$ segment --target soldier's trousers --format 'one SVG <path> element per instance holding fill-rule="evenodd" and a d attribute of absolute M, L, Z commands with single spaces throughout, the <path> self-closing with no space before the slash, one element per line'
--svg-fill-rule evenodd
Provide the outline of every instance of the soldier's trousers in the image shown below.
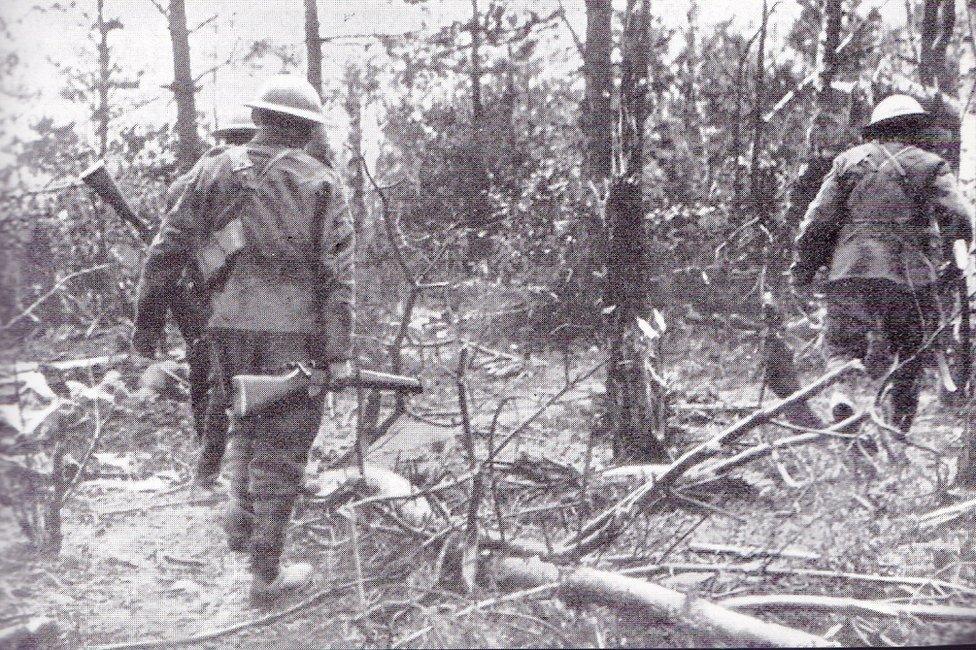
<path fill-rule="evenodd" d="M 227 464 L 231 478 L 230 501 L 224 521 L 230 548 L 250 551 L 252 572 L 268 582 L 276 577 L 285 541 L 285 530 L 301 485 L 309 451 L 320 424 L 322 404 L 302 392 L 254 416 L 232 421 L 227 453 Z M 223 389 L 229 394 L 231 376 L 238 374 L 281 374 L 286 363 L 308 361 L 315 358 L 315 340 L 310 336 L 300 334 L 215 330 L 210 335 Z"/>
<path fill-rule="evenodd" d="M 895 426 L 907 433 L 914 419 L 917 409 L 923 371 L 929 354 L 917 354 L 938 318 L 938 308 L 932 287 L 909 288 L 887 280 L 851 279 L 833 282 L 826 293 L 825 351 L 829 369 L 852 359 L 862 360 L 871 376 L 877 378 L 888 369 L 892 354 L 896 355 L 899 363 L 905 362 L 892 377 L 891 402 Z"/>

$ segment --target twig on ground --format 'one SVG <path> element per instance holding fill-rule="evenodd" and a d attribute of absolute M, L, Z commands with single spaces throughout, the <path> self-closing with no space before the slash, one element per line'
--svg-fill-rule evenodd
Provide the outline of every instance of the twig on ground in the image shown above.
<path fill-rule="evenodd" d="M 775 550 L 758 547 L 738 546 L 697 542 L 689 543 L 689 551 L 722 554 L 731 554 L 746 558 L 751 558 L 771 556 L 805 560 L 821 560 L 820 554 L 800 549 L 791 549 Z"/>
<path fill-rule="evenodd" d="M 558 581 L 553 583 L 538 585 L 530 588 L 500 596 L 479 601 L 452 614 L 454 618 L 461 617 L 483 608 L 498 604 L 506 603 L 553 591 L 559 587 Z M 405 647 L 434 629 L 435 625 L 431 624 L 402 638 L 389 647 L 393 648 Z"/>
<path fill-rule="evenodd" d="M 941 587 L 970 595 L 976 595 L 976 588 L 931 577 L 891 576 L 833 571 L 829 570 L 763 566 L 759 563 L 737 564 L 677 563 L 659 563 L 623 569 L 619 573 L 627 575 L 644 575 L 667 571 L 674 572 L 734 572 L 760 575 L 764 574 L 782 576 L 816 577 L 856 582 L 879 583 L 885 584 Z"/>
<path fill-rule="evenodd" d="M 855 614 L 873 614 L 891 617 L 897 617 L 908 615 L 931 620 L 954 621 L 976 621 L 976 609 L 968 607 L 937 605 L 908 604 L 863 600 L 853 598 L 797 594 L 787 595 L 759 595 L 735 597 L 723 600 L 719 604 L 732 609 L 765 610 L 784 610 L 797 609 L 805 612 L 820 611 Z"/>

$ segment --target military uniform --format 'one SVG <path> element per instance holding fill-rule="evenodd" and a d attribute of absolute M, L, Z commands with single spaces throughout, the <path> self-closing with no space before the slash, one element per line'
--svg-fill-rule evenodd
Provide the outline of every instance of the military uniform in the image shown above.
<path fill-rule="evenodd" d="M 154 243 L 140 283 L 136 328 L 154 333 L 162 324 L 161 296 L 188 259 L 188 253 L 206 247 L 212 233 L 226 225 L 220 221 L 240 216 L 247 245 L 229 259 L 211 293 L 207 327 L 225 396 L 229 391 L 231 377 L 237 374 L 280 373 L 288 363 L 313 361 L 336 362 L 350 358 L 353 315 L 352 226 L 336 173 L 304 152 L 287 131 L 263 127 L 249 145 L 234 148 L 198 162 L 176 208 L 170 212 Z M 299 489 L 307 456 L 321 419 L 321 402 L 301 393 L 265 413 L 234 421 L 227 453 L 232 482 L 230 503 L 225 524 L 232 549 L 250 551 L 252 574 L 265 587 L 277 577 L 285 529 Z M 249 197 L 232 216 L 224 209 L 244 193 Z"/>
<path fill-rule="evenodd" d="M 825 342 L 829 367 L 853 358 L 870 361 L 880 346 L 887 345 L 901 362 L 915 355 L 938 320 L 935 292 L 944 243 L 959 238 L 971 241 L 972 233 L 967 208 L 963 203 L 949 165 L 937 155 L 903 143 L 874 141 L 851 148 L 838 156 L 806 214 L 795 244 L 795 261 L 791 270 L 795 286 L 808 287 L 821 267 L 828 268 L 825 292 L 827 307 Z M 903 431 L 908 431 L 915 414 L 924 359 L 921 354 L 901 367 L 893 378 L 892 403 L 897 426 Z M 869 363 L 876 375 L 881 364 Z"/>

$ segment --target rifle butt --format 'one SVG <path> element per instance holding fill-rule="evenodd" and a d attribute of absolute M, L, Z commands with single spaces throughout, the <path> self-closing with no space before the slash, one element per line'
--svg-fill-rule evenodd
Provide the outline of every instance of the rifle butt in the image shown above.
<path fill-rule="evenodd" d="M 148 226 L 135 212 L 123 195 L 112 177 L 107 171 L 104 160 L 99 160 L 80 174 L 80 179 L 95 191 L 101 199 L 115 210 L 121 219 L 136 228 L 141 238 L 148 243 L 152 240 L 152 234 Z"/>
<path fill-rule="evenodd" d="M 300 390 L 308 388 L 309 382 L 309 377 L 298 369 L 282 377 L 265 375 L 237 375 L 232 378 L 232 411 L 235 417 L 240 418 L 252 416 L 270 407 Z"/>

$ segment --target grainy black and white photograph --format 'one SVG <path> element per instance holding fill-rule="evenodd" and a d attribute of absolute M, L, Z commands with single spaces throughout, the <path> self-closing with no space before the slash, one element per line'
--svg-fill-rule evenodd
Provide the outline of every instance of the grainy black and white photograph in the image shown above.
<path fill-rule="evenodd" d="M 976 255 L 976 0 L 2 0 L 0 27 L 0 648 L 552 648 L 871 647 L 950 646 L 976 642 Z"/>

